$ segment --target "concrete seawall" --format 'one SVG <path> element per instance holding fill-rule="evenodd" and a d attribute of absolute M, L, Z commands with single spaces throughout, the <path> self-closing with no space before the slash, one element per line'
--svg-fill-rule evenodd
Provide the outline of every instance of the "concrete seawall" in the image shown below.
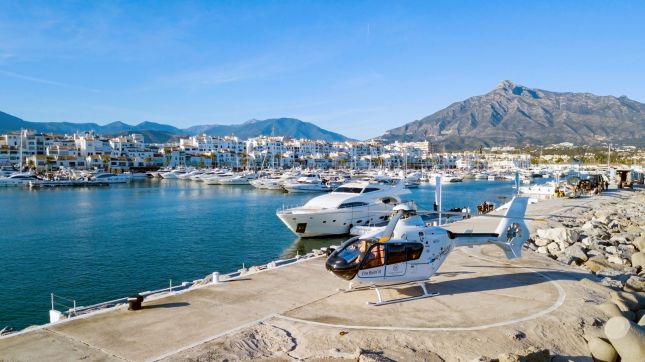
<path fill-rule="evenodd" d="M 232 280 L 146 301 L 142 310 L 129 312 L 124 305 L 0 339 L 0 360 L 17 361 L 48 360 L 183 360 L 188 359 L 211 360 L 269 359 L 274 360 L 311 359 L 340 360 L 371 356 L 399 360 L 471 360 L 479 356 L 496 356 L 507 351 L 521 351 L 533 346 L 547 348 L 554 354 L 576 357 L 589 355 L 584 335 L 598 334 L 599 321 L 607 318 L 595 306 L 605 301 L 609 290 L 597 283 L 579 282 L 585 278 L 597 280 L 594 276 L 580 269 L 567 266 L 526 249 L 521 259 L 507 261 L 495 246 L 457 249 L 428 284 L 429 289 L 442 293 L 437 297 L 377 307 L 367 305 L 365 301 L 375 301 L 374 291 L 339 292 L 347 284 L 325 271 L 323 257 L 303 260 L 284 267 L 248 274 Z M 569 217 L 612 195 L 576 199 L 553 199 L 530 205 L 527 216 L 537 218 L 530 225 L 532 230 L 549 226 L 549 217 Z M 448 228 L 454 231 L 472 230 L 476 232 L 492 231 L 500 219 L 479 217 L 451 224 Z M 385 297 L 420 293 L 417 286 L 385 290 Z"/>

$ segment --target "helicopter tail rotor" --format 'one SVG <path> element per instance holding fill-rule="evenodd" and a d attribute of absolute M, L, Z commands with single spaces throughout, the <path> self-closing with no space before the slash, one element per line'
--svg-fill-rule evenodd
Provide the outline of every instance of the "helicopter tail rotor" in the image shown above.
<path fill-rule="evenodd" d="M 528 203 L 528 197 L 515 197 L 511 202 L 503 218 L 498 225 L 495 231 L 499 238 L 492 242 L 503 249 L 508 259 L 513 259 L 521 256 L 521 249 L 523 245 L 529 238 L 529 231 L 525 221 L 525 214 Z"/>

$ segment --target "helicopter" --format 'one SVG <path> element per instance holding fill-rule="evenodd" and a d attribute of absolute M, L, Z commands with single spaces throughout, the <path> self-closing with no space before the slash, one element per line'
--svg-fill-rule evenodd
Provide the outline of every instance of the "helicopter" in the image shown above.
<path fill-rule="evenodd" d="M 326 262 L 326 269 L 338 277 L 350 281 L 348 292 L 359 289 L 352 289 L 352 284 L 375 289 L 378 302 L 367 302 L 371 305 L 383 305 L 436 296 L 440 294 L 429 291 L 425 282 L 434 275 L 452 251 L 457 247 L 491 244 L 501 248 L 508 259 L 513 259 L 521 256 L 521 247 L 528 240 L 529 231 L 524 221 L 524 217 L 529 200 L 525 197 L 514 197 L 510 202 L 504 215 L 493 233 L 456 233 L 439 226 L 428 226 L 417 212 L 407 204 L 396 205 L 387 226 L 378 228 L 360 236 L 354 237 L 342 243 L 338 248 L 331 250 Z M 388 300 L 382 298 L 379 288 L 396 286 L 416 282 L 422 289 L 422 295 Z"/>

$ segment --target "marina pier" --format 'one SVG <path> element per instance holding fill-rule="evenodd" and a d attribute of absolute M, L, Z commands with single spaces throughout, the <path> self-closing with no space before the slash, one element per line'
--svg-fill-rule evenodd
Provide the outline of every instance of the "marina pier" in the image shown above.
<path fill-rule="evenodd" d="M 29 329 L 0 339 L 3 360 L 64 360 L 82 359 L 112 361 L 120 360 L 249 359 L 269 358 L 276 360 L 311 359 L 355 359 L 371 353 L 382 353 L 393 359 L 471 360 L 479 356 L 496 355 L 499 351 L 548 346 L 552 351 L 573 356 L 588 355 L 584 334 L 594 330 L 594 320 L 607 319 L 600 310 L 592 307 L 606 300 L 607 289 L 596 282 L 593 275 L 580 269 L 567 266 L 533 252 L 525 251 L 520 259 L 508 261 L 496 247 L 486 246 L 455 251 L 427 285 L 431 291 L 441 293 L 437 297 L 377 307 L 366 305 L 377 297 L 371 289 L 343 292 L 348 285 L 324 270 L 324 256 L 310 256 L 285 266 L 246 273 L 217 284 L 209 283 L 183 291 L 145 299 L 142 310 L 130 311 L 123 305 L 55 323 Z M 529 225 L 532 230 L 547 226 L 552 218 L 564 218 L 594 207 L 598 202 L 630 193 L 617 191 L 597 196 L 574 199 L 552 199 L 529 205 L 527 216 L 535 219 Z M 446 226 L 453 232 L 486 232 L 493 228 L 499 220 L 489 217 L 476 217 Z M 415 295 L 420 289 L 416 286 L 384 290 L 388 294 Z"/>

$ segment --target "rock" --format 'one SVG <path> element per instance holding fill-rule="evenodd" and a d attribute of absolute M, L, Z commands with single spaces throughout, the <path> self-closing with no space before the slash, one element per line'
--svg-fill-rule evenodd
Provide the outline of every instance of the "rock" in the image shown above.
<path fill-rule="evenodd" d="M 607 258 L 607 262 L 620 265 L 624 265 L 625 263 L 625 262 L 621 257 L 613 255 L 612 255 Z"/>
<path fill-rule="evenodd" d="M 622 244 L 630 243 L 629 242 L 625 236 L 621 235 L 615 235 L 610 238 L 610 242 L 611 241 L 615 243 Z"/>
<path fill-rule="evenodd" d="M 624 283 L 623 283 L 619 280 L 611 279 L 610 277 L 606 277 L 602 279 L 601 284 L 604 286 L 611 288 L 621 289 L 624 287 Z"/>
<path fill-rule="evenodd" d="M 478 356 L 471 360 L 471 362 L 491 362 L 496 361 L 498 360 L 494 359 L 484 356 Z"/>
<path fill-rule="evenodd" d="M 624 317 L 624 314 L 615 303 L 611 302 L 606 302 L 597 306 L 601 311 L 611 318 L 612 317 Z"/>
<path fill-rule="evenodd" d="M 630 321 L 623 317 L 612 317 L 605 325 L 604 330 L 607 337 L 620 356 L 622 362 L 645 361 L 645 329 Z"/>
<path fill-rule="evenodd" d="M 593 223 L 590 221 L 586 221 L 581 227 L 581 229 L 586 231 L 593 230 L 595 227 Z"/>
<path fill-rule="evenodd" d="M 636 276 L 630 276 L 626 282 L 625 281 L 625 286 L 630 288 L 635 291 L 640 292 L 645 292 L 645 279 L 644 277 Z"/>
<path fill-rule="evenodd" d="M 616 246 L 612 245 L 607 247 L 606 246 L 605 251 L 608 253 L 613 254 L 617 254 L 618 250 Z"/>
<path fill-rule="evenodd" d="M 546 246 L 550 241 L 546 239 L 539 238 L 535 238 L 534 243 L 536 245 L 539 247 Z"/>
<path fill-rule="evenodd" d="M 590 258 L 595 256 L 598 257 L 604 258 L 604 253 L 601 251 L 595 249 L 591 249 L 586 252 L 586 253 Z"/>
<path fill-rule="evenodd" d="M 588 342 L 589 352 L 590 350 L 591 354 L 595 361 L 611 362 L 615 362 L 618 358 L 618 354 L 612 345 L 607 340 L 596 337 L 592 337 Z"/>
<path fill-rule="evenodd" d="M 505 332 L 506 336 L 512 339 L 517 341 L 525 338 L 526 336 L 524 332 L 517 330 L 511 330 L 513 331 Z"/>
<path fill-rule="evenodd" d="M 547 248 L 550 255 L 556 256 L 560 254 L 561 250 L 557 242 L 553 242 L 549 244 L 548 243 Z"/>
<path fill-rule="evenodd" d="M 383 352 L 372 352 L 364 351 L 366 352 L 361 352 L 361 353 L 358 360 L 360 362 L 393 362 L 396 361 L 383 355 Z"/>
<path fill-rule="evenodd" d="M 586 254 L 583 250 L 579 243 L 574 244 L 568 247 L 564 250 L 564 253 L 572 257 L 581 263 L 587 261 L 588 259 L 587 255 Z"/>
<path fill-rule="evenodd" d="M 551 358 L 550 357 L 550 353 L 548 349 L 542 349 L 535 347 L 530 347 L 522 353 L 523 355 L 522 362 L 550 362 Z"/>
<path fill-rule="evenodd" d="M 497 359 L 500 362 L 520 362 L 520 358 L 518 355 L 511 353 L 503 353 L 505 354 L 500 354 Z"/>
<path fill-rule="evenodd" d="M 611 220 L 607 225 L 608 228 L 611 229 L 617 229 L 620 225 L 617 220 L 613 219 L 615 220 Z"/>
<path fill-rule="evenodd" d="M 548 254 L 548 249 L 544 246 L 540 247 L 538 247 L 536 251 L 537 252 L 541 254 Z"/>
<path fill-rule="evenodd" d="M 637 253 L 633 253 L 631 257 L 631 262 L 633 266 L 642 268 L 643 270 L 645 267 L 645 253 L 643 252 L 639 252 Z"/>
<path fill-rule="evenodd" d="M 588 237 L 586 237 L 581 239 L 581 243 L 586 246 L 587 246 L 587 247 L 592 245 L 592 240 Z"/>
<path fill-rule="evenodd" d="M 645 252 L 645 237 L 641 236 L 639 236 L 632 242 L 638 251 Z"/>
<path fill-rule="evenodd" d="M 591 271 L 595 273 L 599 271 L 604 268 L 606 268 L 608 263 L 606 259 L 601 256 L 595 256 L 591 258 L 584 264 L 590 271 Z"/>
<path fill-rule="evenodd" d="M 620 302 L 624 303 L 629 310 L 637 310 L 645 307 L 645 299 L 638 293 L 630 293 L 615 291 L 610 291 L 609 294 L 611 300 L 615 302 Z"/>
<path fill-rule="evenodd" d="M 567 238 L 567 233 L 565 227 L 555 227 L 557 228 L 543 229 L 538 229 L 537 232 L 539 238 L 550 240 L 560 243 L 566 242 Z"/>

